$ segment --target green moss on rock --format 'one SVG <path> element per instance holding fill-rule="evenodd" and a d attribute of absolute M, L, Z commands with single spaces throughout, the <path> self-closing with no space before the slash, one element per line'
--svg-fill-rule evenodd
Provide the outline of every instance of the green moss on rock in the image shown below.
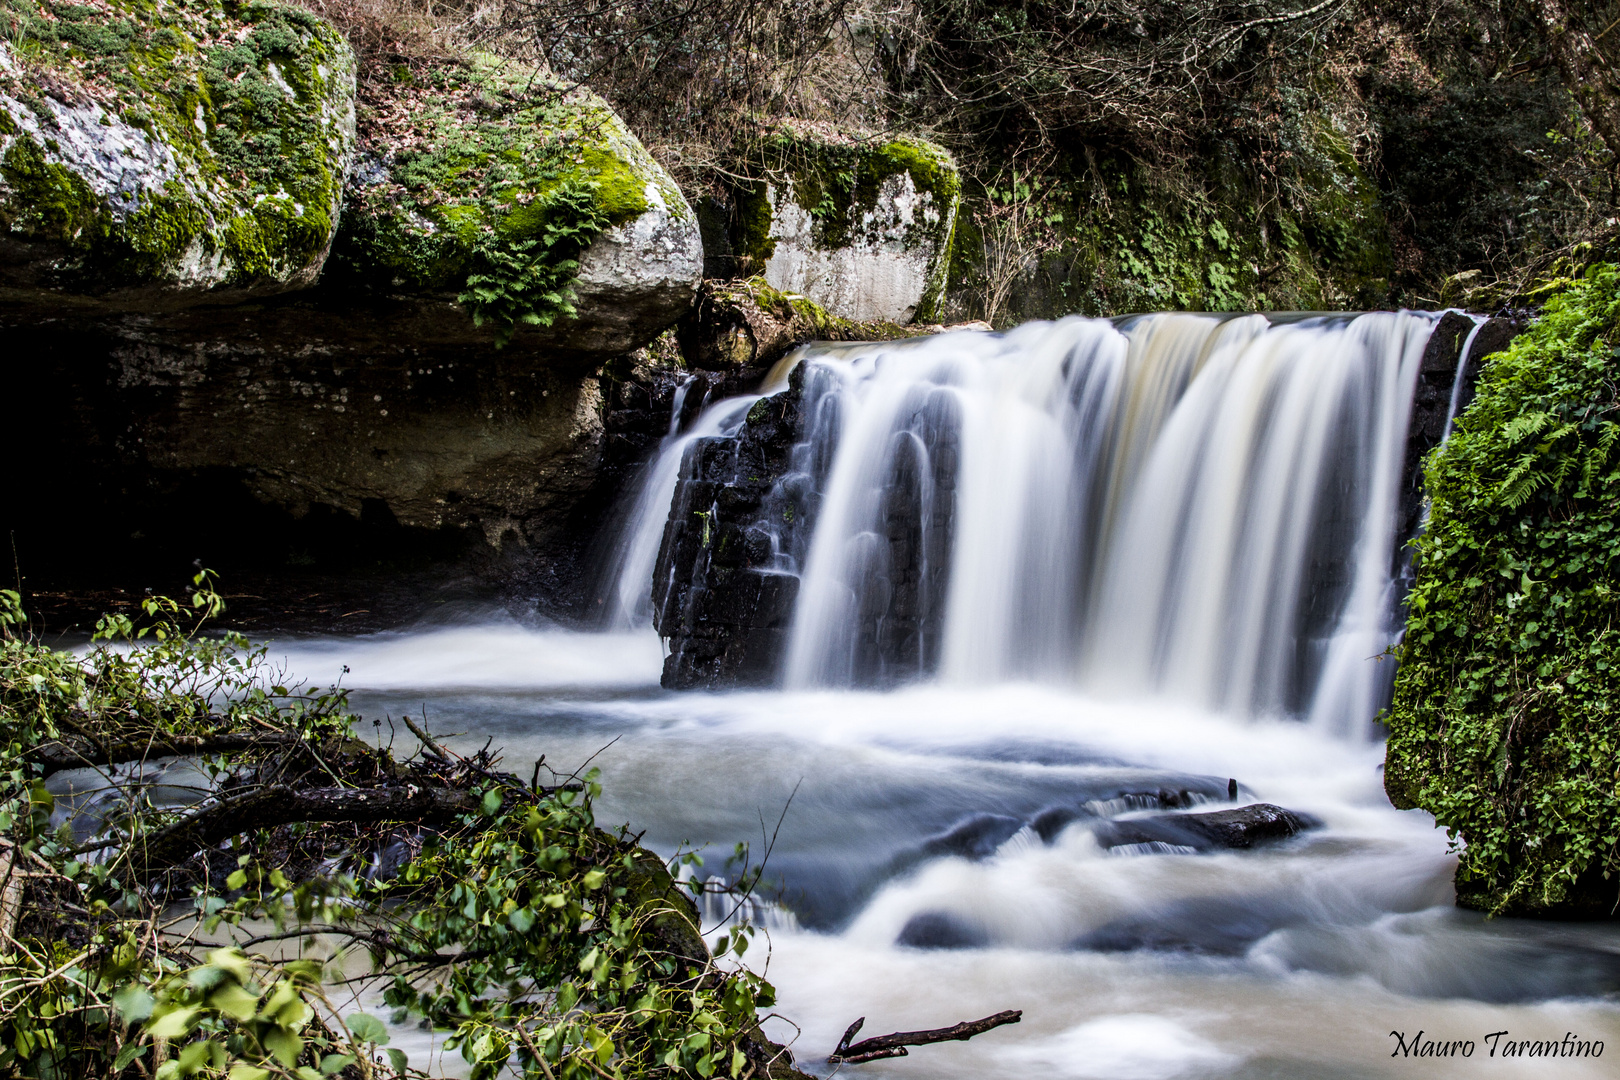
<path fill-rule="evenodd" d="M 39 0 L 5 0 L 5 17 L 18 29 L 0 64 L 0 120 L 5 138 L 0 164 L 0 222 L 11 257 L 0 268 L 0 282 L 14 298 L 80 295 L 145 304 L 271 293 L 310 285 L 319 273 L 336 227 L 353 136 L 354 59 L 346 42 L 330 25 L 303 9 L 267 2 L 227 3 L 222 0 L 102 0 L 78 5 Z"/>
<path fill-rule="evenodd" d="M 891 180 L 904 176 L 924 207 L 909 224 L 904 244 L 910 248 L 929 246 L 943 251 L 948 243 L 961 188 L 959 172 L 946 149 L 914 137 L 880 139 L 803 127 L 782 126 L 744 154 L 746 170 L 762 178 L 742 185 L 737 192 L 739 230 L 733 246 L 739 255 L 762 267 L 774 252 L 771 224 L 778 199 L 788 199 L 815 218 L 815 240 L 822 249 L 837 250 L 874 238 L 874 213 L 883 199 L 895 193 Z"/>
<path fill-rule="evenodd" d="M 1454 434 L 1424 464 L 1432 511 L 1426 533 L 1417 543 L 1418 565 L 1389 723 L 1385 786 L 1396 807 L 1425 809 L 1463 845 L 1456 881 L 1460 904 L 1509 914 L 1614 917 L 1620 880 L 1620 474 L 1620 426 L 1614 374 L 1620 341 L 1620 268 L 1601 264 L 1550 300 L 1540 320 L 1484 369 L 1475 400 L 1458 420 Z"/>
<path fill-rule="evenodd" d="M 506 253 L 557 232 L 572 238 L 548 256 L 554 261 L 574 259 L 603 229 L 634 220 L 659 200 L 679 216 L 692 214 L 674 184 L 608 106 L 585 91 L 564 92 L 528 67 L 479 54 L 464 64 L 446 63 L 396 88 L 402 102 L 376 102 L 361 120 L 363 158 L 356 175 L 355 196 L 337 254 L 347 277 L 370 288 L 390 292 L 461 292 L 470 275 L 489 265 L 490 252 Z"/>

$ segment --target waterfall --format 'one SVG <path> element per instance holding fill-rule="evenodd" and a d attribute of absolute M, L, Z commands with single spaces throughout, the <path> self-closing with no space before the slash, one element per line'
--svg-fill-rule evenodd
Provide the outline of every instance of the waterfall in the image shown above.
<path fill-rule="evenodd" d="M 1021 681 L 1076 684 L 1098 697 L 1158 697 L 1237 715 L 1306 717 L 1327 730 L 1355 731 L 1376 713 L 1388 670 L 1382 657 L 1393 637 L 1397 495 L 1413 388 L 1435 315 L 1403 312 L 1289 317 L 1171 314 L 1031 323 L 1004 333 L 956 332 L 925 339 L 808 351 L 803 360 L 799 439 L 759 527 L 772 535 L 769 571 L 800 579 L 780 677 L 788 687 L 846 686 L 927 678 L 958 685 Z M 626 583 L 624 609 L 644 612 L 645 583 L 686 443 L 670 440 L 643 492 L 650 514 L 638 525 L 635 579 Z M 710 432 L 738 426 L 753 397 L 711 408 L 700 425 Z"/>
<path fill-rule="evenodd" d="M 690 380 L 676 389 L 668 434 L 661 440 L 659 452 L 637 480 L 633 502 L 615 541 L 610 567 L 605 579 L 609 583 L 603 629 L 620 631 L 651 626 L 651 595 L 653 571 L 685 449 L 700 439 L 735 432 L 759 395 L 738 396 L 707 407 L 684 434 L 678 429 Z"/>

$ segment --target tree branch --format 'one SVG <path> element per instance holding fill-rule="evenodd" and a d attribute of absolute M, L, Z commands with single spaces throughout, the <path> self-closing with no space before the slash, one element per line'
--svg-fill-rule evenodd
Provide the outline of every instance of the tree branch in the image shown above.
<path fill-rule="evenodd" d="M 296 734 L 265 732 L 203 736 L 184 736 L 172 735 L 144 740 L 123 740 L 100 744 L 89 739 L 55 740 L 42 744 L 25 753 L 26 760 L 42 766 L 46 776 L 69 769 L 99 766 L 110 766 L 157 757 L 198 755 L 285 747 L 299 744 L 304 741 Z"/>
<path fill-rule="evenodd" d="M 864 1017 L 857 1019 L 846 1031 L 834 1053 L 828 1057 L 829 1063 L 858 1063 L 885 1058 L 907 1056 L 906 1047 L 949 1041 L 963 1041 L 1000 1026 L 1021 1022 L 1022 1010 L 1009 1010 L 979 1020 L 962 1022 L 946 1028 L 907 1032 L 899 1032 L 872 1038 L 850 1045 L 849 1041 L 860 1029 L 864 1022 Z"/>

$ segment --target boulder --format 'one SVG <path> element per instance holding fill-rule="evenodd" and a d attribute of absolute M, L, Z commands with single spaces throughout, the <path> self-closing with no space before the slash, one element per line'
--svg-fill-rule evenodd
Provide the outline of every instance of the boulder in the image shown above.
<path fill-rule="evenodd" d="M 110 0 L 87 4 L 26 0 L 18 12 L 21 29 L 0 53 L 0 301 L 146 312 L 271 295 L 308 288 L 322 271 L 335 233 L 355 132 L 355 62 L 348 44 L 330 25 L 303 9 L 270 2 L 181 4 Z"/>
<path fill-rule="evenodd" d="M 934 322 L 946 285 L 960 196 L 960 180 L 955 164 L 946 150 L 922 139 L 865 137 L 801 126 L 784 126 L 753 151 L 741 171 L 755 179 L 735 186 L 727 204 L 709 207 L 709 214 L 723 219 L 708 230 L 716 248 L 710 264 L 712 276 L 745 276 L 759 272 L 774 290 L 806 297 L 836 317 L 858 321 Z"/>
<path fill-rule="evenodd" d="M 477 55 L 366 83 L 356 106 L 353 59 L 339 35 L 308 12 L 261 3 L 224 7 L 201 0 L 185 7 L 43 7 L 24 48 L 5 53 L 0 248 L 0 331 L 29 364 L 0 367 L 0 398 L 32 404 L 20 421 L 29 445 L 81 480 L 71 491 L 42 475 L 21 481 L 14 524 L 21 550 L 35 568 L 101 557 L 105 521 L 119 522 L 119 558 L 177 549 L 224 561 L 329 565 L 351 558 L 462 557 L 517 538 L 531 550 L 569 545 L 593 499 L 603 500 L 605 424 L 624 357 L 662 333 L 690 306 L 703 262 L 696 220 L 671 179 L 601 100 L 545 84 L 532 69 Z M 181 228 L 146 230 L 160 209 L 188 198 Z M 73 194 L 72 215 L 47 200 Z"/>
<path fill-rule="evenodd" d="M 381 298 L 408 299 L 446 308 L 444 331 L 470 341 L 518 342 L 604 358 L 642 347 L 689 309 L 702 274 L 703 250 L 697 219 L 672 179 L 604 102 L 582 89 L 563 90 L 528 67 L 477 54 L 463 63 L 444 63 L 361 102 L 361 152 L 351 185 L 351 199 L 333 262 L 333 286 Z"/>

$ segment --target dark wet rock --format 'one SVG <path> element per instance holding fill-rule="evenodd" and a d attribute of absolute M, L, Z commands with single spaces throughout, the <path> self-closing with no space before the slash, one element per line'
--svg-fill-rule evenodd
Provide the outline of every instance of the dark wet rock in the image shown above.
<path fill-rule="evenodd" d="M 912 917 L 902 929 L 897 940 L 898 944 L 915 948 L 936 949 L 956 949 L 984 947 L 988 942 L 988 936 L 982 928 L 971 925 L 958 917 L 945 912 L 925 912 Z"/>
<path fill-rule="evenodd" d="M 803 368 L 794 371 L 788 390 L 756 403 L 738 436 L 702 439 L 692 443 L 686 452 L 654 571 L 653 600 L 655 628 L 670 644 L 662 681 L 667 688 L 686 688 L 765 684 L 772 681 L 785 646 L 799 582 L 797 576 L 776 572 L 768 563 L 772 546 L 759 527 L 768 513 L 781 544 L 807 515 L 792 501 L 771 500 L 778 481 L 787 473 L 799 420 Z"/>
<path fill-rule="evenodd" d="M 1048 808 L 1037 814 L 1031 821 L 1031 828 L 1039 835 L 1043 842 L 1050 843 L 1072 822 L 1090 816 L 1081 808 L 1064 806 Z"/>
<path fill-rule="evenodd" d="M 1306 921 L 1298 908 L 1271 897 L 1250 897 L 1228 898 L 1206 897 L 1189 898 L 1107 924 L 1074 941 L 1074 949 L 1102 952 L 1125 952 L 1142 950 L 1191 952 L 1214 955 L 1243 955 L 1252 944 L 1271 933 Z"/>
<path fill-rule="evenodd" d="M 926 841 L 920 849 L 924 856 L 956 855 L 974 859 L 982 859 L 991 855 L 1025 825 L 1021 818 L 1005 815 L 984 813 L 974 815 L 953 826 L 947 831 Z"/>
<path fill-rule="evenodd" d="M 1263 843 L 1285 839 L 1320 825 L 1315 818 L 1270 804 L 1258 803 L 1246 807 L 1205 813 L 1175 814 L 1101 822 L 1095 830 L 1100 846 L 1111 848 L 1133 844 L 1160 843 L 1202 851 L 1221 849 L 1247 849 Z"/>
<path fill-rule="evenodd" d="M 1409 423 L 1401 487 L 1401 537 L 1414 536 L 1420 521 L 1424 499 L 1421 461 L 1442 440 L 1463 346 L 1476 323 L 1469 316 L 1453 311 L 1442 316 L 1431 335 L 1420 365 Z M 1504 350 L 1527 325 L 1523 319 L 1491 318 L 1481 327 L 1473 343 L 1458 392 L 1458 413 L 1472 401 L 1476 384 L 1487 358 Z"/>

